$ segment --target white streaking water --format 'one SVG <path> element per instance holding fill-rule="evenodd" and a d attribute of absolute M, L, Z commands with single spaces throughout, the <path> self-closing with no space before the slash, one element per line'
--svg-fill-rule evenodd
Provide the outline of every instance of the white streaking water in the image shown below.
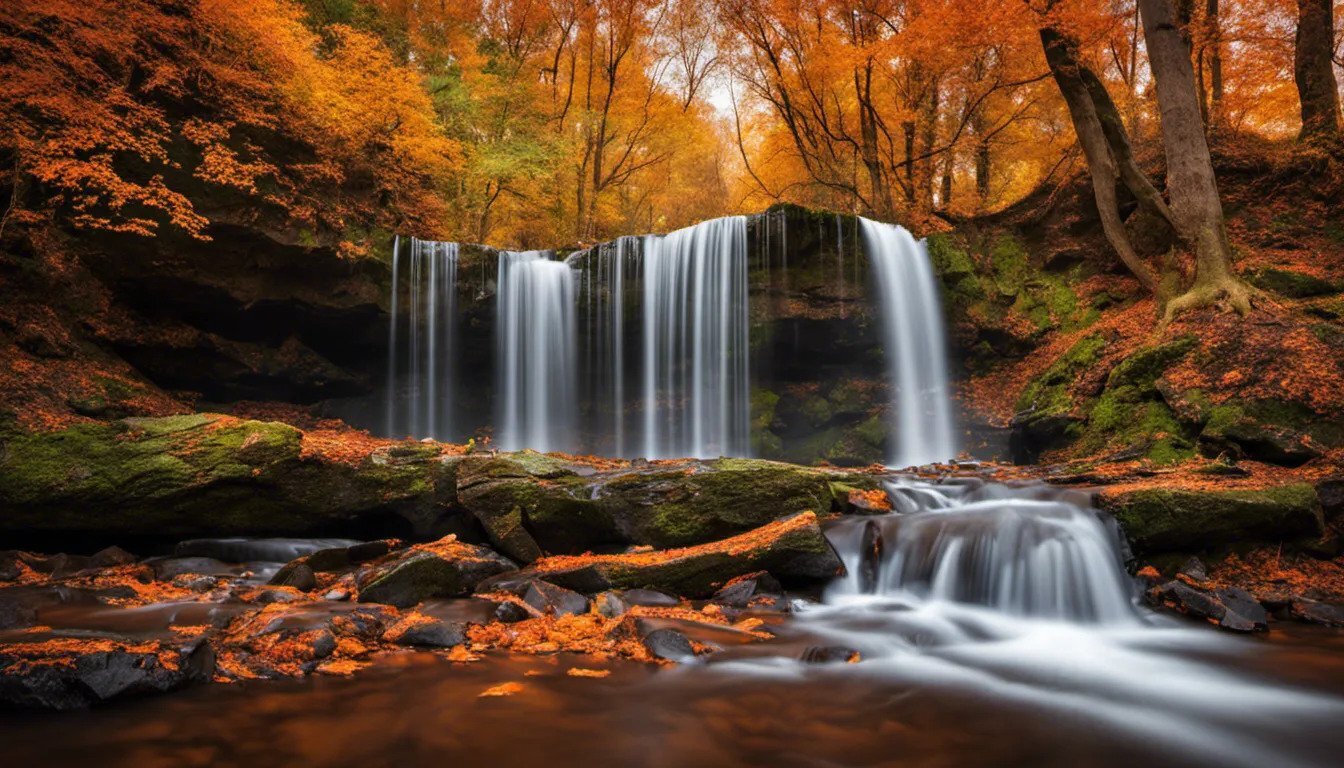
<path fill-rule="evenodd" d="M 505 450 L 529 448 L 541 451 L 573 449 L 575 437 L 573 416 L 577 369 L 575 277 L 568 264 L 551 260 L 545 251 L 508 252 L 499 253 L 497 311 L 498 395 L 500 402 L 498 445 Z"/>
<path fill-rule="evenodd" d="M 708 221 L 662 236 L 647 235 L 642 241 L 643 362 L 643 454 L 646 458 L 744 456 L 750 454 L 746 217 L 734 216 Z"/>
<path fill-rule="evenodd" d="M 954 458 L 957 451 L 953 425 L 939 290 L 925 246 L 902 227 L 860 218 L 863 239 L 876 279 L 875 291 L 882 322 L 882 335 L 891 395 L 888 417 L 891 421 L 888 451 L 890 466 L 906 467 Z"/>
<path fill-rule="evenodd" d="M 457 243 L 408 239 L 405 244 L 399 236 L 394 241 L 392 261 L 392 283 L 384 418 L 386 434 L 447 439 L 453 435 L 451 417 L 453 402 L 457 330 L 457 271 L 459 247 Z M 398 333 L 400 320 L 399 291 L 404 262 L 407 288 L 407 335 L 404 351 L 399 345 Z"/>

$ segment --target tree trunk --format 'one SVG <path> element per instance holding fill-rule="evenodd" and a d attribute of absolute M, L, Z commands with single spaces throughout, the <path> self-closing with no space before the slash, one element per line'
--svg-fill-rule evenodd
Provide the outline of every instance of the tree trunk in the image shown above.
<path fill-rule="evenodd" d="M 1160 287 L 1157 275 L 1136 253 L 1126 232 L 1119 211 L 1116 195 L 1117 171 L 1102 122 L 1066 40 L 1058 31 L 1051 28 L 1042 28 L 1039 32 L 1044 48 L 1047 63 L 1065 101 L 1090 171 L 1095 200 L 1105 236 L 1121 260 L 1147 290 L 1156 293 Z"/>
<path fill-rule="evenodd" d="M 1180 311 L 1225 299 L 1242 315 L 1250 310 L 1251 291 L 1232 271 L 1230 252 L 1219 195 L 1200 112 L 1189 46 L 1170 0 L 1138 0 L 1152 73 L 1155 80 L 1167 170 L 1167 187 L 1177 232 L 1195 254 L 1195 278 L 1190 290 L 1167 304 L 1164 323 Z"/>
<path fill-rule="evenodd" d="M 1219 0 L 1207 0 L 1206 9 L 1206 23 L 1208 27 L 1208 40 L 1210 83 L 1210 96 L 1208 116 L 1208 126 L 1211 131 L 1216 130 L 1222 123 L 1222 107 L 1224 96 L 1224 87 L 1222 67 L 1222 53 L 1221 28 L 1219 16 Z"/>
<path fill-rule="evenodd" d="M 1299 15 L 1295 42 L 1294 75 L 1300 99 L 1302 124 L 1300 139 L 1310 141 L 1337 138 L 1340 132 L 1340 103 L 1332 59 L 1334 48 L 1332 0 L 1297 0 Z"/>

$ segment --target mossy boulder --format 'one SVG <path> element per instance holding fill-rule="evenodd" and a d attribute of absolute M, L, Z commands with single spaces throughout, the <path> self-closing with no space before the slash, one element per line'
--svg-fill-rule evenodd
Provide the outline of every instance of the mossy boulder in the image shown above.
<path fill-rule="evenodd" d="M 539 578 L 566 588 L 592 594 L 612 589 L 651 589 L 693 598 L 707 598 L 733 578 L 758 571 L 767 571 L 784 583 L 816 582 L 832 578 L 844 570 L 841 562 L 823 534 L 813 513 L 804 512 L 728 539 L 681 549 L 631 554 L 548 558 L 537 562 L 523 572 L 525 576 Z"/>
<path fill-rule="evenodd" d="M 0 450 L 0 531 L 25 535 L 70 533 L 109 538 L 250 535 L 315 535 L 348 531 L 362 533 L 391 526 L 395 533 L 430 532 L 445 513 L 453 491 L 453 464 L 440 460 L 438 447 L 409 444 L 380 449 L 356 465 L 302 452 L 302 432 L 288 425 L 205 414 L 129 419 L 110 423 L 84 424 L 49 433 L 5 432 Z"/>
<path fill-rule="evenodd" d="M 1124 455 L 1139 455 L 1158 465 L 1172 464 L 1193 457 L 1195 446 L 1188 429 L 1163 397 L 1158 382 L 1163 373 L 1193 349 L 1198 342 L 1192 335 L 1166 343 L 1140 349 L 1119 362 L 1108 375 L 1104 390 L 1090 410 L 1078 444 L 1079 450 L 1092 454 L 1107 452 Z"/>
<path fill-rule="evenodd" d="M 1320 535 L 1323 524 L 1321 507 L 1314 486 L 1301 483 L 1265 489 L 1208 491 L 1173 488 L 1152 488 L 1100 493 L 1098 504 L 1118 519 L 1136 555 L 1170 552 L 1202 551 L 1242 542 L 1255 543 L 1289 541 Z"/>
<path fill-rule="evenodd" d="M 493 544 L 507 555 L 528 563 L 546 553 L 574 553 L 605 547 L 630 544 L 670 547 L 701 543 L 755 528 L 780 516 L 807 510 L 829 511 L 834 503 L 829 483 L 833 476 L 825 471 L 762 460 L 736 459 L 674 462 L 599 471 L 527 452 L 489 457 L 467 457 L 459 467 L 457 496 L 461 504 L 481 521 Z"/>
<path fill-rule="evenodd" d="M 514 563 L 484 547 L 469 545 L 449 536 L 432 543 L 417 545 L 393 554 L 388 560 L 361 573 L 357 579 L 359 602 L 383 603 L 401 608 L 409 607 L 430 598 L 449 598 L 470 595 L 484 579 L 514 569 Z"/>
<path fill-rule="evenodd" d="M 1337 423 L 1317 424 L 1313 412 L 1299 404 L 1277 401 L 1254 400 L 1250 401 L 1232 401 L 1211 407 L 1198 439 L 1201 452 L 1208 456 L 1229 455 L 1234 458 L 1249 458 L 1287 466 L 1297 466 L 1323 454 L 1326 446 L 1338 445 L 1344 438 Z"/>

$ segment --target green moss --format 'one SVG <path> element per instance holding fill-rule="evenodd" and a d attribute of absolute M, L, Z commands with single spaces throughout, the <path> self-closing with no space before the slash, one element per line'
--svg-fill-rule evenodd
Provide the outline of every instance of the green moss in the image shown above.
<path fill-rule="evenodd" d="M 1031 275 L 1031 271 L 1028 254 L 1024 245 L 1014 237 L 1005 234 L 996 239 L 991 247 L 990 252 L 994 283 L 999 293 L 1004 296 L 1015 296 L 1020 293 Z"/>
<path fill-rule="evenodd" d="M 1249 282 L 1258 287 L 1291 298 L 1305 298 L 1335 294 L 1340 292 L 1340 287 L 1330 282 L 1308 274 L 1270 267 L 1257 270 L 1248 276 Z"/>
<path fill-rule="evenodd" d="M 1155 383 L 1164 371 L 1185 356 L 1199 342 L 1193 335 L 1182 337 L 1167 343 L 1138 350 L 1117 364 L 1108 377 L 1107 388 L 1133 387 L 1145 394 L 1156 393 Z"/>
<path fill-rule="evenodd" d="M 751 417 L 753 431 L 766 430 L 773 426 L 776 418 L 776 412 L 780 397 L 777 393 L 767 389 L 758 388 L 752 390 L 750 399 Z"/>
<path fill-rule="evenodd" d="M 1093 366 L 1099 361 L 1106 344 L 1105 340 L 1099 335 L 1092 335 L 1079 340 L 1044 372 L 1030 382 L 1019 397 L 1016 406 L 1019 411 L 1033 409 L 1036 414 L 1058 414 L 1066 412 L 1073 407 L 1069 389 L 1080 374 Z"/>
<path fill-rule="evenodd" d="M 1313 485 L 1303 483 L 1259 490 L 1206 491 L 1154 488 L 1101 496 L 1101 506 L 1117 517 L 1137 554 L 1146 555 L 1155 552 L 1204 550 L 1240 541 L 1278 541 L 1319 534 L 1322 524 L 1320 508 Z"/>

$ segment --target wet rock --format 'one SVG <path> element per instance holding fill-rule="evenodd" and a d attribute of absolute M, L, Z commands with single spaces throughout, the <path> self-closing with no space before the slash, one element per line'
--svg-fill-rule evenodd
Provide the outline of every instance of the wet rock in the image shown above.
<path fill-rule="evenodd" d="M 1179 581 L 1171 581 L 1150 591 L 1150 599 L 1187 615 L 1208 620 L 1222 629 L 1238 632 L 1248 632 L 1268 629 L 1268 615 L 1262 606 L 1246 592 L 1233 588 L 1211 592 L 1197 589 Z"/>
<path fill-rule="evenodd" d="M 689 639 L 682 633 L 672 629 L 663 628 L 654 630 L 642 635 L 641 640 L 642 644 L 655 658 L 677 662 L 684 662 L 695 658 L 694 650 Z"/>
<path fill-rule="evenodd" d="M 884 544 L 881 527 L 875 522 L 870 520 L 866 522 L 860 543 L 859 579 L 861 591 L 866 593 L 874 591 L 878 582 L 880 567 L 883 558 Z"/>
<path fill-rule="evenodd" d="M 1291 601 L 1289 609 L 1291 616 L 1301 621 L 1335 627 L 1344 627 L 1344 605 L 1339 605 L 1321 602 L 1304 598 L 1296 598 Z"/>
<path fill-rule="evenodd" d="M 803 663 L 814 664 L 841 663 L 857 663 L 862 656 L 857 650 L 843 646 L 810 646 L 801 653 L 800 659 Z"/>
<path fill-rule="evenodd" d="M 90 558 L 61 553 L 53 554 L 45 554 L 33 553 L 16 550 L 0 550 L 0 581 L 16 581 L 27 571 L 53 578 L 59 578 L 76 573 L 89 567 Z"/>
<path fill-rule="evenodd" d="M 630 608 L 617 591 L 605 591 L 595 596 L 593 600 L 593 608 L 595 612 L 606 618 L 617 618 L 624 615 Z"/>
<path fill-rule="evenodd" d="M 290 565 L 294 567 L 287 566 L 276 573 L 268 583 L 277 586 L 289 586 L 304 592 L 310 591 L 317 588 L 317 580 L 313 569 L 303 562 L 296 562 Z"/>
<path fill-rule="evenodd" d="M 742 609 L 750 607 L 773 607 L 778 603 L 783 601 L 783 588 L 775 578 L 767 572 L 759 571 L 734 578 L 714 594 L 712 601 L 720 605 Z"/>
<path fill-rule="evenodd" d="M 541 613 L 557 616 L 582 614 L 588 612 L 589 602 L 587 598 L 575 592 L 541 580 L 533 580 L 522 595 L 523 601 Z"/>
<path fill-rule="evenodd" d="M 1194 581 L 1201 582 L 1207 580 L 1207 573 L 1203 562 L 1197 557 L 1192 556 L 1178 569 L 1178 573 Z"/>
<path fill-rule="evenodd" d="M 533 617 L 531 613 L 524 606 L 514 602 L 505 600 L 499 603 L 496 607 L 493 614 L 496 620 L 505 623 L 512 623 L 525 620 Z"/>
<path fill-rule="evenodd" d="M 1344 477 L 1334 477 L 1316 483 L 1316 492 L 1326 520 L 1332 520 L 1344 514 Z"/>
<path fill-rule="evenodd" d="M 631 605 L 649 607 L 667 607 L 679 605 L 680 600 L 673 596 L 651 589 L 634 588 L 621 591 L 622 600 Z"/>
<path fill-rule="evenodd" d="M 111 546 L 97 552 L 89 558 L 88 568 L 106 568 L 136 563 L 138 557 L 117 546 Z"/>
<path fill-rule="evenodd" d="M 385 632 L 383 637 L 385 641 L 401 645 L 405 645 L 446 648 L 462 644 L 467 641 L 466 632 L 467 624 L 462 622 L 451 622 L 418 614 L 412 614 L 404 617 Z"/>
<path fill-rule="evenodd" d="M 315 572 L 335 572 L 382 557 L 390 552 L 393 544 L 393 540 L 381 540 L 353 544 L 348 546 L 320 549 L 300 559 Z"/>
<path fill-rule="evenodd" d="M 216 587 L 219 583 L 219 579 L 213 576 L 184 573 L 173 576 L 170 582 L 173 586 L 188 589 L 194 592 L 206 592 Z"/>
<path fill-rule="evenodd" d="M 5 630 L 21 628 L 32 626 L 36 623 L 36 610 L 19 598 L 0 594 L 0 630 Z"/>
<path fill-rule="evenodd" d="M 79 709 L 119 698 L 170 691 L 194 682 L 211 679 L 215 668 L 215 659 L 209 643 L 196 641 L 180 646 L 164 643 L 134 643 L 104 639 L 60 638 L 41 642 L 0 645 L 0 704 L 23 708 L 62 710 Z"/>
<path fill-rule="evenodd" d="M 717 542 L 682 549 L 619 555 L 596 555 L 545 558 L 520 573 L 582 592 L 593 593 L 609 589 L 653 588 L 687 597 L 708 597 L 736 576 L 766 570 L 786 581 L 818 581 L 833 577 L 844 568 L 817 524 L 816 516 L 809 512 L 769 524 L 751 532 Z"/>
<path fill-rule="evenodd" d="M 1241 541 L 1280 541 L 1320 536 L 1323 524 L 1314 486 L 1301 483 L 1272 488 L 1217 491 L 1202 491 L 1171 488 L 1149 488 L 1118 492 L 1102 491 L 1097 502 L 1121 523 L 1136 555 L 1196 549 L 1206 549 Z"/>
<path fill-rule="evenodd" d="M 383 603 L 400 607 L 408 607 L 432 597 L 457 597 L 469 595 L 487 577 L 513 570 L 513 563 L 488 549 L 458 542 L 454 536 L 448 536 L 436 542 L 410 547 L 387 561 L 358 576 L 359 601 Z"/>

